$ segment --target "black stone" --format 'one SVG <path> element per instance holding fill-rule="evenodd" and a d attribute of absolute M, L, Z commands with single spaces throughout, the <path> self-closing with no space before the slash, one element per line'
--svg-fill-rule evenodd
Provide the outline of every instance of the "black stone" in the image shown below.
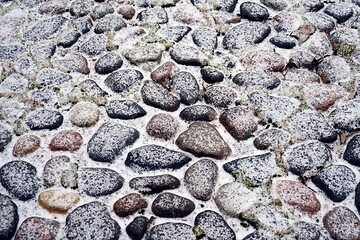
<path fill-rule="evenodd" d="M 234 11 L 236 6 L 238 2 L 238 0 L 219 0 L 218 2 L 220 6 L 220 8 L 223 12 L 224 11 L 231 13 Z"/>
<path fill-rule="evenodd" d="M 200 89 L 198 83 L 196 79 L 192 74 L 188 72 L 183 71 L 175 74 L 171 79 L 171 84 L 180 94 L 180 101 L 186 105 L 190 105 L 196 103 L 198 99 L 200 93 Z"/>
<path fill-rule="evenodd" d="M 123 61 L 122 59 L 118 54 L 111 52 L 109 53 L 108 53 L 98 59 L 95 64 L 95 71 L 100 74 L 107 74 L 112 72 L 122 67 Z"/>
<path fill-rule="evenodd" d="M 29 41 L 36 41 L 41 40 L 48 39 L 59 30 L 66 21 L 67 19 L 61 16 L 57 16 L 55 17 L 43 20 L 37 23 L 33 26 L 26 30 L 23 35 L 24 38 Z"/>
<path fill-rule="evenodd" d="M 95 161 L 104 162 L 110 162 L 114 161 L 117 156 L 121 155 L 121 154 L 125 148 L 133 144 L 139 137 L 140 133 L 136 129 L 119 124 L 117 123 L 107 122 L 102 124 L 89 141 L 87 148 L 88 153 L 90 158 Z"/>
<path fill-rule="evenodd" d="M 192 160 L 192 159 L 183 153 L 176 151 L 160 146 L 151 144 L 153 145 L 146 145 L 135 149 L 129 152 L 125 161 L 125 165 L 131 167 L 135 171 L 139 172 L 164 169 L 178 169 Z"/>
<path fill-rule="evenodd" d="M 154 107 L 167 111 L 171 111 L 171 112 L 175 111 L 179 108 L 180 104 L 180 101 L 177 96 L 176 96 L 166 89 L 161 85 L 154 82 L 155 81 L 147 80 L 144 84 L 141 90 L 141 95 L 145 104 Z"/>
<path fill-rule="evenodd" d="M 113 100 L 109 102 L 109 103 L 106 107 L 106 111 L 109 117 L 114 118 L 126 120 L 139 118 L 145 116 L 147 113 L 141 106 L 134 101 L 130 100 Z"/>
<path fill-rule="evenodd" d="M 237 49 L 243 49 L 255 44 L 261 43 L 270 33 L 271 29 L 269 25 L 259 22 L 244 22 L 230 29 L 225 35 L 223 39 L 223 47 L 230 50 Z"/>
<path fill-rule="evenodd" d="M 336 19 L 338 23 L 342 23 L 347 21 L 350 17 L 352 17 L 354 12 L 353 11 L 352 7 L 346 4 L 342 3 L 331 3 L 333 4 L 329 4 L 324 10 L 324 14 L 325 13 L 331 16 Z"/>
<path fill-rule="evenodd" d="M 204 231 L 205 235 L 202 239 L 203 240 L 214 240 L 212 239 L 221 240 L 236 240 L 236 234 L 221 215 L 214 211 L 208 210 L 200 213 L 196 216 L 194 223 L 195 226 L 200 227 L 200 229 Z"/>
<path fill-rule="evenodd" d="M 259 231 L 256 231 L 248 235 L 244 238 L 241 240 L 276 240 L 277 238 L 270 236 L 268 236 L 268 235 L 264 233 Z"/>
<path fill-rule="evenodd" d="M 197 239 L 194 234 L 192 230 L 192 226 L 182 223 L 177 223 L 165 222 L 167 223 L 160 224 L 153 227 L 148 231 L 145 237 L 145 240 L 195 240 Z"/>
<path fill-rule="evenodd" d="M 111 169 L 105 168 L 80 168 L 79 187 L 80 189 L 90 196 L 99 196 L 108 195 L 118 190 L 122 187 L 124 182 L 124 178 L 117 172 Z"/>
<path fill-rule="evenodd" d="M 320 236 L 320 232 L 318 229 L 316 225 L 305 222 L 298 222 L 294 224 L 294 235 L 296 239 L 303 240 L 319 240 L 321 235 Z"/>
<path fill-rule="evenodd" d="M 200 49 L 204 49 L 212 51 L 216 49 L 217 47 L 218 42 L 217 39 L 217 34 L 216 30 L 211 28 L 205 27 L 202 27 L 195 29 L 192 34 L 192 37 L 193 41 Z"/>
<path fill-rule="evenodd" d="M 118 240 L 121 234 L 121 230 L 119 224 L 115 220 L 111 218 L 110 213 L 107 206 L 103 203 L 99 202 L 91 202 L 80 206 L 73 210 L 66 218 L 66 223 L 65 230 L 67 239 L 72 240 L 94 239 L 113 240 Z"/>
<path fill-rule="evenodd" d="M 134 240 L 141 240 L 145 234 L 147 230 L 147 226 L 149 221 L 148 218 L 147 218 L 143 216 L 137 216 L 139 217 L 135 217 L 132 222 L 129 223 L 126 227 L 126 232 L 131 239 Z"/>
<path fill-rule="evenodd" d="M 104 82 L 106 86 L 107 86 L 117 93 L 121 93 L 127 91 L 128 91 L 135 85 L 139 83 L 143 79 L 143 75 L 140 71 L 133 69 L 123 69 L 112 73 L 106 78 Z"/>
<path fill-rule="evenodd" d="M 341 165 L 334 165 L 324 169 L 315 175 L 312 179 L 313 183 L 321 189 L 332 201 L 336 202 L 340 202 L 344 200 L 354 190 L 356 182 L 355 181 L 355 173 L 349 168 L 345 166 Z"/>
<path fill-rule="evenodd" d="M 10 197 L 7 196 L 0 193 L 0 219 L 1 217 L 0 224 L 0 239 L 3 240 L 11 240 L 15 233 L 18 223 L 19 219 L 18 210 L 16 204 L 12 201 Z"/>
<path fill-rule="evenodd" d="M 142 193 L 146 194 L 150 194 L 159 193 L 165 190 L 175 189 L 179 187 L 180 185 L 180 180 L 177 178 L 173 176 L 168 174 L 164 174 L 164 175 L 151 176 L 139 177 L 134 178 L 129 181 L 129 184 L 130 188 L 137 190 Z"/>
<path fill-rule="evenodd" d="M 330 113 L 329 115 L 333 123 L 334 127 L 343 131 L 346 131 L 351 132 L 355 130 L 360 129 L 360 111 L 357 109 L 360 109 L 360 102 L 355 100 L 356 101 L 346 101 L 335 105 L 333 109 Z"/>
<path fill-rule="evenodd" d="M 106 46 L 107 41 L 107 37 L 104 35 L 96 35 L 92 37 L 91 37 L 80 46 L 81 51 L 85 53 L 90 56 L 95 56 L 100 54 L 106 50 L 105 48 Z"/>
<path fill-rule="evenodd" d="M 360 212 L 360 181 L 356 188 L 355 193 L 355 206 L 357 207 L 359 214 Z"/>
<path fill-rule="evenodd" d="M 232 81 L 236 84 L 243 87 L 256 86 L 257 86 L 268 89 L 273 89 L 279 86 L 281 82 L 277 77 L 271 76 L 263 72 L 241 72 L 237 74 L 236 74 L 233 79 Z"/>
<path fill-rule="evenodd" d="M 72 21 L 72 25 L 75 29 L 79 31 L 83 34 L 84 34 L 90 31 L 90 30 L 93 26 L 93 24 L 90 17 L 86 16 L 83 17 L 75 19 Z"/>
<path fill-rule="evenodd" d="M 252 186 L 260 186 L 267 183 L 270 179 L 276 172 L 276 164 L 274 156 L 270 153 L 266 153 L 262 154 L 245 157 L 240 158 L 229 162 L 223 165 L 223 169 L 227 172 L 231 174 L 236 178 L 240 175 L 244 180 L 246 179 L 248 183 Z"/>
<path fill-rule="evenodd" d="M 39 130 L 48 129 L 50 130 L 58 128 L 62 125 L 63 121 L 63 115 L 59 112 L 54 110 L 44 109 L 39 109 L 29 114 L 26 118 L 25 122 L 31 130 Z"/>
<path fill-rule="evenodd" d="M 224 79 L 224 74 L 218 70 L 214 68 L 207 66 L 206 66 L 200 70 L 201 75 L 203 80 L 208 83 L 211 84 L 219 82 L 222 82 Z"/>
<path fill-rule="evenodd" d="M 10 161 L 3 165 L 0 169 L 0 180 L 3 187 L 16 198 L 20 200 L 25 201 L 34 198 L 40 186 L 39 181 L 37 177 L 37 172 L 35 167 L 31 164 L 27 162 L 18 160 L 19 161 Z"/>
<path fill-rule="evenodd" d="M 193 105 L 195 106 L 190 106 L 183 109 L 179 114 L 180 118 L 186 121 L 212 121 L 216 119 L 217 113 L 214 108 L 211 107 L 206 105 Z"/>
<path fill-rule="evenodd" d="M 67 34 L 63 37 L 61 39 L 58 44 L 60 46 L 65 47 L 63 48 L 68 48 L 70 47 L 77 42 L 81 35 L 79 32 L 75 31 L 74 31 Z"/>
<path fill-rule="evenodd" d="M 189 199 L 182 197 L 178 195 L 166 192 L 167 193 L 162 193 L 157 196 L 153 202 L 151 207 L 152 211 L 155 215 L 159 217 L 176 218 L 181 218 L 187 216 L 195 210 L 195 206 L 194 202 Z"/>
<path fill-rule="evenodd" d="M 267 9 L 259 4 L 252 2 L 243 2 L 240 6 L 240 13 L 241 17 L 248 19 L 252 21 L 264 21 L 269 17 L 269 13 Z"/>
<path fill-rule="evenodd" d="M 271 43 L 276 46 L 280 48 L 289 49 L 294 48 L 296 45 L 296 39 L 292 37 L 288 36 L 275 36 L 269 39 L 270 43 Z"/>
<path fill-rule="evenodd" d="M 351 138 L 346 147 L 343 158 L 348 162 L 356 166 L 359 166 L 360 168 L 360 135 L 355 135 L 355 136 Z"/>
<path fill-rule="evenodd" d="M 12 132 L 11 132 L 9 127 L 8 126 L 4 124 L 0 124 L 0 151 L 1 153 L 10 142 L 11 142 L 12 138 Z"/>

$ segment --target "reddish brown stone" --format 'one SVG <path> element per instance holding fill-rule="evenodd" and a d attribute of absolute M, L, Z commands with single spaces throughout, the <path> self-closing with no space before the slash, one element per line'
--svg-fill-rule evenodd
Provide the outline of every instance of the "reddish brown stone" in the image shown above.
<path fill-rule="evenodd" d="M 148 204 L 146 200 L 142 199 L 140 195 L 136 193 L 132 193 L 125 196 L 116 201 L 113 206 L 114 211 L 117 215 L 121 217 L 125 217 L 135 213 L 136 212 L 141 209 L 146 208 Z"/>
<path fill-rule="evenodd" d="M 128 19 L 132 19 L 136 12 L 134 8 L 132 6 L 128 5 L 120 5 L 119 10 L 118 8 L 118 13 L 124 17 L 122 18 Z"/>
<path fill-rule="evenodd" d="M 360 221 L 356 215 L 353 211 L 346 207 L 341 206 L 335 208 L 331 210 L 324 216 L 323 221 L 324 226 L 330 234 L 333 239 L 338 240 L 360 240 Z"/>
<path fill-rule="evenodd" d="M 163 85 L 166 84 L 166 81 L 170 80 L 173 75 L 179 71 L 179 69 L 176 64 L 170 61 L 169 61 L 167 62 L 166 62 L 157 68 L 153 71 L 152 71 L 150 76 L 152 80 L 153 80 Z"/>
<path fill-rule="evenodd" d="M 345 89 L 338 85 L 326 84 L 315 84 L 307 86 L 306 85 L 305 91 L 304 91 L 307 102 L 318 110 L 325 111 L 337 101 L 337 100 L 342 99 L 347 99 L 349 96 L 349 94 Z"/>
<path fill-rule="evenodd" d="M 294 181 L 286 180 L 282 180 L 277 183 L 276 187 L 276 191 L 280 199 L 286 203 L 298 209 L 303 212 L 310 214 L 314 214 L 319 211 L 321 206 L 319 201 L 316 197 L 313 191 L 302 184 Z"/>
<path fill-rule="evenodd" d="M 49 219 L 37 217 L 29 217 L 23 221 L 16 234 L 14 239 L 17 240 L 35 239 L 38 240 L 51 240 L 56 239 L 56 235 L 57 235 L 60 228 L 60 223 L 57 221 Z"/>
<path fill-rule="evenodd" d="M 287 62 L 285 58 L 279 54 L 275 52 L 268 50 L 260 50 L 256 51 L 252 51 L 245 55 L 243 59 L 243 64 L 247 69 L 275 71 L 282 71 L 285 69 Z"/>
<path fill-rule="evenodd" d="M 159 113 L 161 114 L 157 114 L 151 118 L 147 125 L 146 130 L 149 135 L 152 136 L 156 138 L 161 138 L 167 140 L 173 137 L 175 134 L 177 130 L 178 126 L 178 124 L 177 120 L 170 115 L 169 114 Z"/>
<path fill-rule="evenodd" d="M 24 135 L 18 139 L 13 148 L 13 155 L 16 157 L 21 157 L 25 156 L 34 152 L 40 148 L 40 143 L 41 141 L 39 137 L 34 135 Z"/>
<path fill-rule="evenodd" d="M 68 151 L 73 152 L 78 150 L 81 146 L 83 142 L 82 136 L 77 132 L 72 130 L 64 130 L 62 131 L 57 133 L 53 138 L 49 146 L 49 148 L 53 151 Z"/>
<path fill-rule="evenodd" d="M 286 72 L 285 78 L 284 80 L 293 82 L 298 83 L 304 84 L 311 83 L 319 83 L 321 79 L 320 78 L 317 74 L 306 69 L 290 69 L 290 70 Z"/>

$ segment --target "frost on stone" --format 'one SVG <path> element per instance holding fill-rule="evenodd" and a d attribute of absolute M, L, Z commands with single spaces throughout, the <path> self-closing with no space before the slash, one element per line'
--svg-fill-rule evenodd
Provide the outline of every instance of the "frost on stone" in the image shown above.
<path fill-rule="evenodd" d="M 59 30 L 66 21 L 67 19 L 64 17 L 60 16 L 56 16 L 48 19 L 43 20 L 37 23 L 33 26 L 27 29 L 24 33 L 24 38 L 29 41 L 36 41 L 41 40 L 48 39 Z"/>
<path fill-rule="evenodd" d="M 183 223 L 176 223 L 168 222 L 162 224 L 156 225 L 149 230 L 148 231 L 145 236 L 145 240 L 195 240 L 197 239 L 193 233 L 192 228 L 191 226 Z"/>
<path fill-rule="evenodd" d="M 196 48 L 190 45 L 182 44 L 184 43 L 178 43 L 180 44 L 175 44 L 170 50 L 170 55 L 172 59 L 176 62 L 180 64 L 198 66 L 205 65 L 208 61 L 206 56 Z"/>
<path fill-rule="evenodd" d="M 176 169 L 180 168 L 192 159 L 183 153 L 176 151 L 160 146 L 151 144 L 153 145 L 146 145 L 135 149 L 130 151 L 125 161 L 125 165 L 128 166 L 137 172 L 149 171 L 153 170 L 166 169 Z"/>
<path fill-rule="evenodd" d="M 115 160 L 115 158 L 122 154 L 123 150 L 127 147 L 133 144 L 139 137 L 140 133 L 136 129 L 129 127 L 116 123 L 111 122 L 107 122 L 102 124 L 89 141 L 87 148 L 88 153 L 90 158 L 95 161 L 104 162 L 111 162 Z"/>
<path fill-rule="evenodd" d="M 151 194 L 160 192 L 164 190 L 173 189 L 178 188 L 180 185 L 180 180 L 177 178 L 171 175 L 167 174 L 166 174 L 161 175 L 137 177 L 130 180 L 129 183 L 130 188 L 137 190 L 142 193 L 147 194 Z"/>
<path fill-rule="evenodd" d="M 177 26 L 165 26 L 160 29 L 156 32 L 156 34 L 162 37 L 167 41 L 174 42 L 179 42 L 185 35 L 191 31 L 191 28 L 187 26 L 184 26 L 181 25 Z"/>
<path fill-rule="evenodd" d="M 0 47 L 0 61 L 10 60 L 17 57 L 18 56 L 26 51 L 26 46 L 19 44 L 14 43 L 12 44 L 1 44 Z"/>
<path fill-rule="evenodd" d="M 30 113 L 26 118 L 25 122 L 31 130 L 35 130 L 50 129 L 50 130 L 55 129 L 61 126 L 63 122 L 63 115 L 59 112 L 54 110 L 46 109 L 39 109 L 35 111 Z"/>
<path fill-rule="evenodd" d="M 38 72 L 36 79 L 36 83 L 40 85 L 47 86 L 51 86 L 64 84 L 72 79 L 72 76 L 66 73 L 50 68 L 44 68 Z"/>
<path fill-rule="evenodd" d="M 270 26 L 266 24 L 259 22 L 244 22 L 234 27 L 228 31 L 225 35 L 223 39 L 223 45 L 225 49 L 233 50 L 240 49 L 244 49 L 253 45 L 260 43 L 270 34 L 271 30 Z"/>
<path fill-rule="evenodd" d="M 14 73 L 16 74 L 12 74 L 5 79 L 0 83 L 0 94 L 5 94 L 20 93 L 24 91 L 27 87 L 29 83 L 29 81 L 21 75 Z"/>
<path fill-rule="evenodd" d="M 309 177 L 313 175 L 320 168 L 332 162 L 332 158 L 330 149 L 324 144 L 318 141 L 310 140 L 293 146 L 285 152 L 284 158 L 288 165 L 291 172 L 295 174 L 304 176 Z"/>
<path fill-rule="evenodd" d="M 17 226 L 19 220 L 18 209 L 16 205 L 11 199 L 11 198 L 5 195 L 1 194 L 0 195 L 0 217 L 1 215 L 0 222 L 0 239 L 11 239 L 15 233 Z"/>
<path fill-rule="evenodd" d="M 112 90 L 117 93 L 121 93 L 129 91 L 138 84 L 142 80 L 144 76 L 143 75 L 140 71 L 133 69 L 121 69 L 110 74 L 104 81 L 105 85 L 109 87 Z"/>
<path fill-rule="evenodd" d="M 256 91 L 249 94 L 248 97 L 249 100 L 254 109 L 259 109 L 260 113 L 267 121 L 275 122 L 284 120 L 290 116 L 300 105 L 300 102 L 296 99 L 271 95 L 262 92 Z"/>
<path fill-rule="evenodd" d="M 266 184 L 270 180 L 273 175 L 275 175 L 278 169 L 276 163 L 274 155 L 270 153 L 266 153 L 264 154 L 256 155 L 240 158 L 229 162 L 223 165 L 224 170 L 232 175 L 236 178 L 240 178 L 246 185 L 251 186 L 260 186 Z"/>
<path fill-rule="evenodd" d="M 79 189 L 85 193 L 90 196 L 97 196 L 108 195 L 118 190 L 123 186 L 124 178 L 117 172 L 111 169 L 105 168 L 81 168 L 79 171 Z"/>
<path fill-rule="evenodd" d="M 334 127 L 343 131 L 352 131 L 356 130 L 360 128 L 360 101 L 354 100 L 353 101 L 341 102 L 340 102 L 333 107 L 330 111 L 330 119 L 332 120 L 333 124 Z"/>

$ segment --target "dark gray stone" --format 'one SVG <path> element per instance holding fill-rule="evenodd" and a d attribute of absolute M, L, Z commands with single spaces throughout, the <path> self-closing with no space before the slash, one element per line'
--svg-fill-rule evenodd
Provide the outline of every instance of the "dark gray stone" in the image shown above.
<path fill-rule="evenodd" d="M 119 225 L 115 220 L 111 218 L 110 213 L 107 206 L 103 203 L 94 201 L 94 202 L 87 203 L 76 208 L 66 217 L 65 228 L 66 237 L 70 240 L 99 239 L 97 240 L 118 240 L 121 234 L 121 230 Z"/>
<path fill-rule="evenodd" d="M 241 240 L 276 240 L 276 238 L 272 236 L 270 236 L 264 233 L 259 231 L 256 231 L 248 235 L 244 238 Z"/>
<path fill-rule="evenodd" d="M 322 0 L 300 0 L 300 4 L 306 9 L 309 11 L 318 11 L 324 7 L 325 5 Z"/>
<path fill-rule="evenodd" d="M 291 52 L 289 61 L 288 66 L 298 68 L 311 68 L 315 66 L 316 64 L 316 60 L 314 56 L 310 53 L 305 51 L 296 51 L 292 53 Z"/>
<path fill-rule="evenodd" d="M 168 90 L 163 87 L 162 85 L 158 84 L 153 81 L 149 80 L 146 80 L 141 90 L 141 93 L 144 103 L 150 106 L 158 108 L 167 111 L 171 111 L 171 112 L 175 111 L 179 108 L 180 104 L 180 99 L 173 94 Z"/>
<path fill-rule="evenodd" d="M 72 78 L 73 77 L 69 74 L 65 73 L 61 71 L 50 68 L 43 68 L 43 69 L 39 71 L 36 77 L 36 83 L 43 86 L 51 86 L 60 85 L 70 81 Z"/>
<path fill-rule="evenodd" d="M 162 28 L 157 31 L 157 34 L 161 36 L 167 41 L 174 42 L 178 42 L 183 39 L 184 36 L 188 34 L 191 30 L 192 29 L 188 26 L 167 26 Z"/>
<path fill-rule="evenodd" d="M 95 64 L 95 71 L 100 74 L 107 74 L 117 70 L 118 69 L 122 67 L 123 61 L 121 57 L 118 54 L 111 52 L 104 55 L 97 60 Z"/>
<path fill-rule="evenodd" d="M 190 105 L 196 103 L 199 97 L 200 91 L 200 89 L 198 83 L 196 79 L 191 73 L 183 71 L 176 73 L 171 79 L 171 84 L 173 88 L 180 93 L 180 101 L 186 105 Z"/>
<path fill-rule="evenodd" d="M 129 91 L 143 79 L 143 75 L 140 71 L 133 69 L 123 69 L 112 73 L 106 78 L 104 82 L 106 86 L 108 86 L 112 90 L 117 93 L 121 93 Z"/>
<path fill-rule="evenodd" d="M 81 168 L 80 171 L 79 182 L 79 186 L 80 190 L 84 192 L 90 196 L 100 196 L 112 194 L 118 190 L 122 187 L 124 182 L 124 178 L 117 172 L 111 169 L 105 168 Z"/>
<path fill-rule="evenodd" d="M 176 218 L 181 218 L 187 216 L 195 210 L 195 206 L 194 202 L 189 199 L 183 197 L 178 195 L 166 192 L 167 193 L 162 193 L 157 196 L 154 200 L 151 207 L 152 211 L 155 215 L 159 217 Z"/>
<path fill-rule="evenodd" d="M 0 218 L 1 216 L 0 225 L 0 239 L 5 240 L 11 240 L 14 235 L 17 228 L 18 223 L 19 219 L 18 210 L 16 204 L 12 201 L 10 197 L 6 196 L 7 195 L 0 194 Z"/>
<path fill-rule="evenodd" d="M 90 17 L 86 16 L 85 16 L 83 17 L 82 17 L 75 19 L 72 21 L 72 25 L 75 29 L 79 31 L 83 34 L 84 34 L 90 31 L 90 30 L 93 26 L 93 24 Z"/>
<path fill-rule="evenodd" d="M 356 185 L 356 181 L 355 174 L 351 169 L 345 166 L 341 165 L 334 165 L 324 169 L 315 175 L 312 179 L 313 183 L 321 189 L 332 201 L 336 202 L 340 202 L 344 200 L 350 193 L 354 191 Z"/>
<path fill-rule="evenodd" d="M 225 35 L 223 39 L 223 47 L 228 50 L 239 49 L 244 49 L 250 46 L 255 44 L 260 43 L 270 34 L 271 30 L 270 26 L 266 24 L 259 22 L 244 22 L 230 29 Z"/>
<path fill-rule="evenodd" d="M 214 240 L 212 239 L 221 240 L 236 240 L 236 235 L 235 233 L 222 216 L 218 213 L 214 211 L 208 210 L 207 210 L 198 214 L 195 219 L 194 224 L 195 226 L 200 227 L 200 229 L 204 231 L 205 235 L 202 239 L 205 240 Z"/>
<path fill-rule="evenodd" d="M 200 70 L 201 75 L 203 80 L 208 83 L 213 84 L 213 83 L 222 82 L 224 79 L 224 74 L 218 70 L 209 66 L 206 66 Z"/>
<path fill-rule="evenodd" d="M 348 162 L 356 166 L 359 166 L 360 168 L 360 135 L 354 135 L 347 144 L 344 154 L 343 158 Z"/>
<path fill-rule="evenodd" d="M 165 222 L 167 223 L 160 224 L 153 227 L 148 231 L 145 237 L 145 240 L 195 240 L 197 239 L 194 234 L 192 230 L 192 226 L 182 223 L 177 223 Z"/>
<path fill-rule="evenodd" d="M 354 13 L 352 8 L 351 5 L 343 3 L 331 3 L 333 4 L 329 4 L 324 10 L 324 14 L 325 13 L 331 16 L 336 19 L 338 23 L 342 23 L 347 21 L 353 14 Z"/>
<path fill-rule="evenodd" d="M 357 207 L 359 214 L 360 212 L 360 181 L 356 188 L 355 193 L 355 206 Z"/>
<path fill-rule="evenodd" d="M 136 129 L 119 124 L 117 123 L 107 122 L 102 124 L 89 141 L 87 148 L 88 153 L 90 158 L 95 161 L 104 162 L 110 162 L 114 161 L 117 156 L 121 155 L 121 154 L 125 148 L 133 144 L 139 137 L 140 133 Z"/>
<path fill-rule="evenodd" d="M 60 46 L 65 47 L 63 48 L 68 48 L 70 47 L 77 42 L 81 35 L 80 33 L 76 31 L 71 31 L 73 32 L 68 33 L 61 38 L 58 44 Z"/>
<path fill-rule="evenodd" d="M 170 53 L 170 55 L 172 59 L 176 62 L 180 64 L 187 65 L 198 66 L 205 65 L 207 62 L 206 57 L 196 48 L 192 46 L 183 44 L 176 44 L 171 48 Z"/>
<path fill-rule="evenodd" d="M 214 191 L 218 176 L 218 168 L 216 164 L 212 160 L 208 159 L 202 159 L 190 166 L 186 171 L 184 177 L 184 181 L 187 189 L 194 198 L 204 201 L 206 201 L 210 199 Z"/>
<path fill-rule="evenodd" d="M 145 194 L 152 194 L 161 192 L 165 190 L 169 190 L 178 188 L 180 185 L 180 180 L 177 178 L 173 176 L 168 174 L 163 174 L 165 175 L 148 176 L 142 177 L 137 177 L 130 180 L 129 183 L 130 188 L 137 190 L 142 193 Z"/>
<path fill-rule="evenodd" d="M 110 14 L 114 13 L 114 9 L 112 5 L 109 3 L 104 3 L 96 6 L 94 8 L 91 15 L 92 15 L 93 19 L 98 19 L 102 18 L 107 15 Z"/>
<path fill-rule="evenodd" d="M 271 43 L 276 46 L 280 48 L 289 49 L 294 48 L 296 46 L 296 42 L 297 42 L 295 38 L 288 36 L 275 36 L 269 39 L 270 43 Z"/>
<path fill-rule="evenodd" d="M 286 144 L 290 139 L 290 134 L 280 129 L 273 128 L 266 130 L 261 133 L 255 138 L 253 143 L 256 148 L 260 150 L 265 150 L 271 148 L 272 148 Z"/>
<path fill-rule="evenodd" d="M 35 197 L 40 186 L 39 180 L 37 176 L 37 172 L 35 167 L 31 164 L 24 161 L 19 160 L 17 161 L 10 161 L 3 165 L 0 169 L 0 181 L 3 187 L 11 194 L 16 198 L 23 201 L 29 200 Z"/>
<path fill-rule="evenodd" d="M 4 151 L 5 147 L 11 142 L 12 138 L 12 134 L 10 126 L 0 123 L 0 152 Z"/>
<path fill-rule="evenodd" d="M 331 162 L 332 162 L 332 158 L 330 149 L 322 143 L 318 141 L 307 141 L 295 146 L 288 150 L 285 154 L 285 159 L 289 166 L 289 170 L 293 173 L 299 175 L 304 175 L 313 174 L 312 172 Z"/>
<path fill-rule="evenodd" d="M 164 8 L 156 7 L 154 8 L 149 8 L 140 12 L 137 17 L 138 20 L 143 22 L 154 23 L 163 24 L 168 22 L 168 16 L 166 11 Z"/>
<path fill-rule="evenodd" d="M 106 107 L 106 111 L 109 117 L 114 118 L 126 120 L 139 118 L 145 116 L 147 113 L 141 106 L 134 101 L 130 100 L 113 100 L 109 102 L 109 103 Z"/>
<path fill-rule="evenodd" d="M 36 41 L 41 40 L 48 39 L 58 31 L 66 21 L 67 20 L 65 17 L 59 16 L 55 16 L 55 17 L 47 19 L 40 21 L 33 26 L 29 28 L 24 32 L 23 36 L 26 40 L 31 41 Z"/>
<path fill-rule="evenodd" d="M 236 74 L 233 79 L 232 81 L 236 84 L 243 87 L 256 86 L 257 86 L 268 89 L 273 89 L 280 85 L 281 81 L 277 77 L 271 76 L 267 74 L 264 72 L 241 72 L 237 74 Z"/>
<path fill-rule="evenodd" d="M 48 129 L 50 130 L 55 129 L 61 126 L 63 122 L 63 115 L 59 112 L 55 110 L 43 109 L 39 109 L 33 112 L 32 112 L 26 117 L 25 122 L 31 130 L 39 130 Z"/>
<path fill-rule="evenodd" d="M 240 177 L 242 180 L 246 181 L 248 185 L 253 186 L 260 186 L 266 184 L 271 178 L 275 173 L 277 169 L 276 164 L 275 157 L 270 153 L 265 153 L 263 154 L 255 155 L 241 158 L 231 161 L 223 165 L 224 170 L 232 175 L 236 178 Z"/>
<path fill-rule="evenodd" d="M 152 144 L 153 145 L 146 145 L 135 149 L 129 152 L 125 161 L 125 165 L 130 167 L 135 171 L 139 172 L 156 170 L 165 169 L 178 169 L 192 160 L 192 159 L 183 153 L 176 151 L 160 146 Z"/>
<path fill-rule="evenodd" d="M 70 7 L 70 14 L 73 16 L 78 17 L 82 17 L 90 13 L 91 10 L 94 4 L 95 3 L 91 0 L 77 0 L 73 1 Z"/>
<path fill-rule="evenodd" d="M 17 0 L 20 4 L 28 8 L 33 8 L 44 2 L 46 0 Z"/>
<path fill-rule="evenodd" d="M 216 49 L 217 47 L 217 33 L 215 29 L 206 27 L 201 27 L 196 29 L 195 29 L 192 34 L 192 38 L 194 43 L 201 49 L 204 49 L 212 51 Z"/>
<path fill-rule="evenodd" d="M 261 3 L 268 7 L 274 9 L 272 10 L 280 11 L 285 10 L 287 7 L 288 6 L 286 1 L 284 0 L 260 0 Z"/>
<path fill-rule="evenodd" d="M 212 121 L 216 119 L 217 113 L 214 108 L 211 107 L 206 105 L 193 105 L 195 106 L 190 106 L 183 109 L 179 114 L 180 118 L 186 121 Z"/>
<path fill-rule="evenodd" d="M 145 234 L 147 230 L 147 226 L 149 221 L 149 219 L 143 216 L 137 216 L 139 217 L 135 217 L 132 222 L 129 223 L 126 227 L 126 232 L 131 239 L 134 240 L 141 240 Z"/>
<path fill-rule="evenodd" d="M 105 33 L 113 31 L 118 31 L 127 26 L 127 25 L 124 21 L 119 15 L 111 14 L 109 15 L 107 15 L 99 20 L 97 22 L 94 28 L 94 32 L 97 34 Z"/>
<path fill-rule="evenodd" d="M 235 100 L 237 97 L 237 93 L 231 88 L 224 86 L 219 85 L 215 85 L 205 90 L 204 99 L 206 103 L 213 105 L 216 107 L 222 108 L 223 107 L 227 107 L 235 102 Z"/>
<path fill-rule="evenodd" d="M 342 102 L 338 104 L 336 104 L 330 113 L 330 119 L 332 120 L 333 124 L 334 127 L 343 131 L 346 131 L 351 132 L 356 130 L 360 128 L 360 111 L 357 110 L 360 109 L 360 102 L 355 100 L 356 101 L 350 101 Z"/>
<path fill-rule="evenodd" d="M 53 56 L 56 50 L 56 45 L 53 43 L 44 43 L 46 44 L 42 44 L 34 46 L 31 50 L 31 52 L 32 56 L 36 59 L 44 59 L 49 58 Z"/>
<path fill-rule="evenodd" d="M 20 55 L 26 51 L 26 47 L 24 45 L 20 44 L 9 44 L 5 45 L 0 45 L 0 61 L 10 60 L 15 58 Z"/>
<path fill-rule="evenodd" d="M 306 110 L 299 113 L 294 116 L 290 121 L 290 125 L 302 138 L 307 139 L 319 140 L 325 143 L 334 143 L 337 139 L 337 133 L 334 128 L 330 125 L 322 115 L 322 114 L 316 111 L 310 110 Z"/>
<path fill-rule="evenodd" d="M 264 21 L 269 17 L 269 13 L 267 9 L 259 4 L 252 2 L 243 2 L 240 6 L 240 13 L 241 17 L 248 19 L 251 21 Z"/>
<path fill-rule="evenodd" d="M 104 35 L 97 35 L 90 38 L 80 46 L 81 51 L 91 56 L 99 55 L 100 54 L 106 50 L 107 37 Z"/>
<path fill-rule="evenodd" d="M 322 12 L 312 12 L 305 15 L 310 23 L 314 25 L 319 31 L 330 33 L 335 27 L 335 23 L 331 17 L 326 14 L 325 14 Z"/>

